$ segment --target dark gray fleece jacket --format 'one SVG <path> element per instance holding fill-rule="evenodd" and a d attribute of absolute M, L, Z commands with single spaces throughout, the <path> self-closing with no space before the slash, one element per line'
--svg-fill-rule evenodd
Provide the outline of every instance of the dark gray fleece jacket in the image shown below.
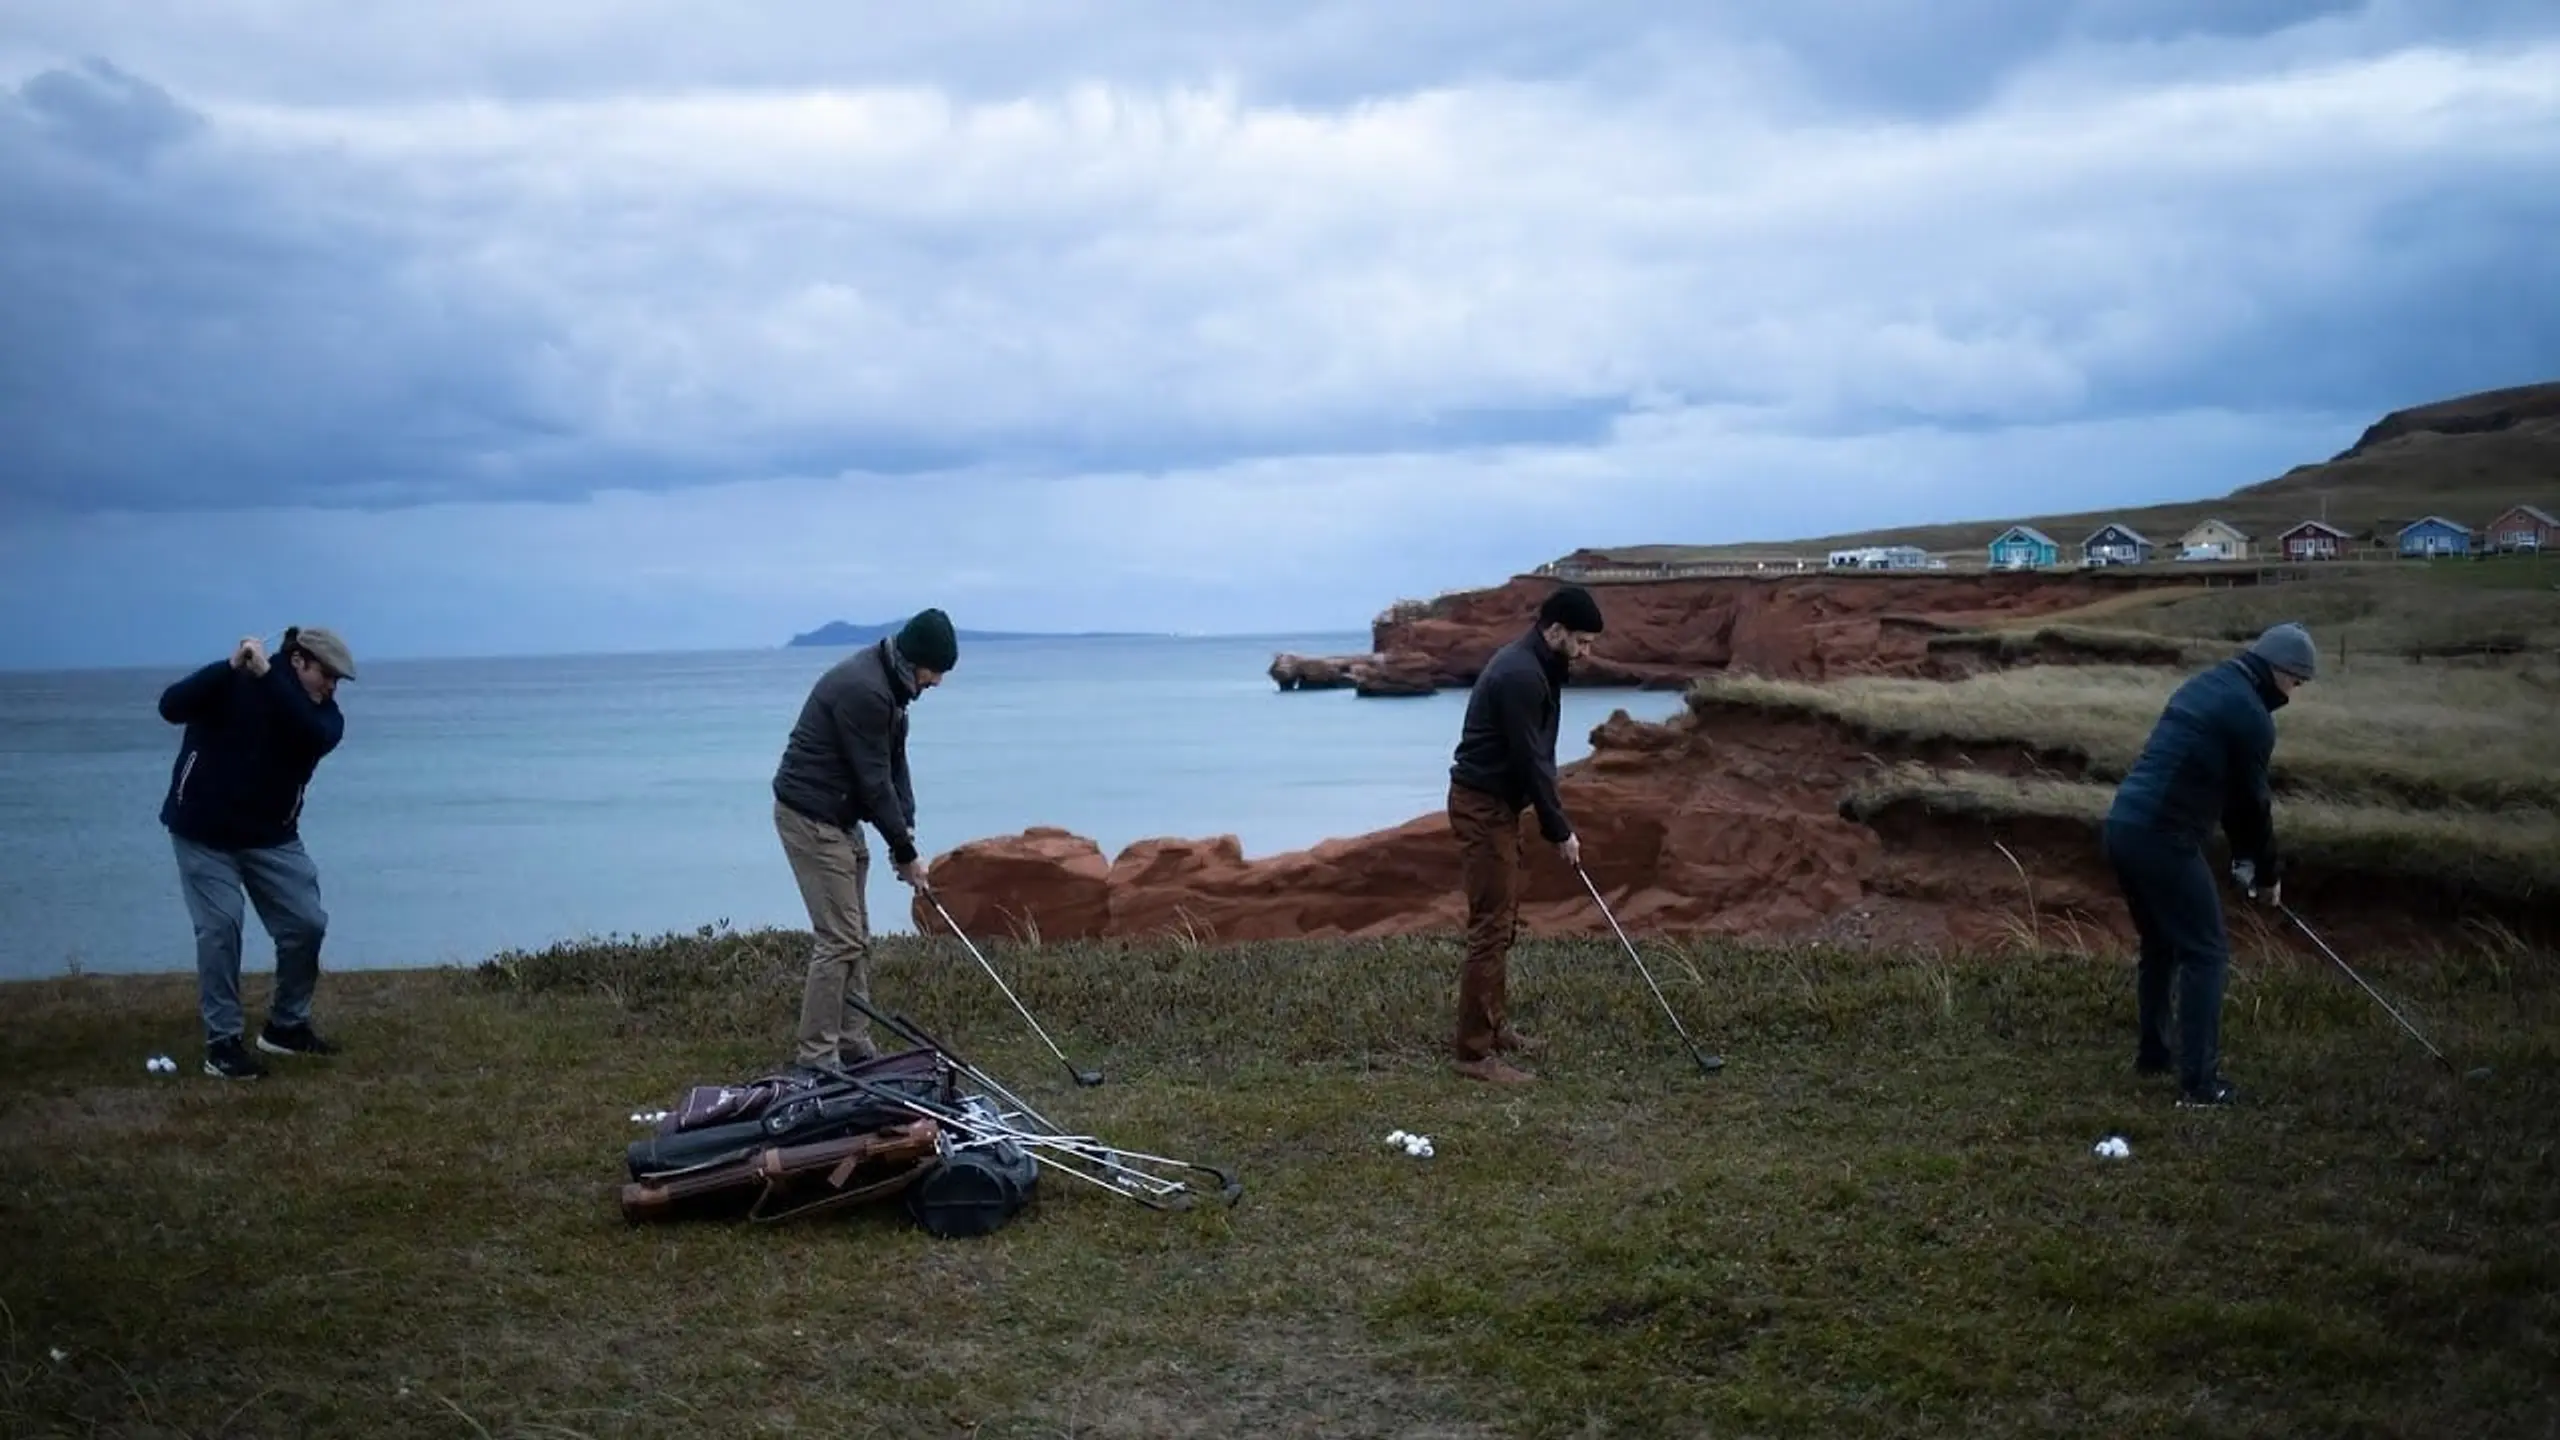
<path fill-rule="evenodd" d="M 852 829 L 867 821 L 881 834 L 893 863 L 902 866 L 917 857 L 914 840 L 915 808 L 907 757 L 908 707 L 917 694 L 913 672 L 886 638 L 831 666 L 813 686 L 790 733 L 772 783 L 777 801 L 812 819 Z"/>

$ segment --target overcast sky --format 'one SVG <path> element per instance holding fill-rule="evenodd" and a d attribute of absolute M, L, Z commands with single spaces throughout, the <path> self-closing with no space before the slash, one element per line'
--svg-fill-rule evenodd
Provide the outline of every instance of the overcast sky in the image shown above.
<path fill-rule="evenodd" d="M 1497 579 L 1579 545 L 1749 539 L 2216 494 L 2336 452 L 2385 409 L 2560 373 L 2560 7 L 2543 0 L 1831 0 L 992 3 L 383 3 L 12 0 L 0 29 L 0 666 L 183 661 L 288 623 L 333 623 L 370 656 L 769 645 L 827 618 L 885 619 L 936 603 L 969 628 L 1355 629 L 1397 597 Z"/>

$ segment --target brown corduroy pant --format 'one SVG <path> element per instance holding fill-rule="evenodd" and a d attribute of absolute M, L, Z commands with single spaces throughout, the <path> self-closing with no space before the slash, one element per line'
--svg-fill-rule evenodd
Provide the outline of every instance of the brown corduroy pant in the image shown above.
<path fill-rule="evenodd" d="M 1456 1058 L 1464 1063 L 1494 1055 L 1497 1037 L 1507 1025 L 1507 957 L 1516 937 L 1521 879 L 1521 812 L 1498 798 L 1453 782 L 1448 793 L 1448 816 L 1461 853 L 1462 883 L 1467 904 L 1466 951 L 1460 979 L 1454 1045 Z"/>

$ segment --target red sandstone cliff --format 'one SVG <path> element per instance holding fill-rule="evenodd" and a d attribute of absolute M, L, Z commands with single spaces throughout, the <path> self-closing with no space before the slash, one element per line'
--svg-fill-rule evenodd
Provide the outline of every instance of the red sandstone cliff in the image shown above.
<path fill-rule="evenodd" d="M 1594 585 L 1608 625 L 1592 656 L 1575 667 L 1575 685 L 1673 689 L 1710 672 L 1733 669 L 1793 680 L 1863 672 L 1919 673 L 1926 663 L 1925 639 L 1938 626 L 2027 619 L 2078 608 L 2134 585 L 2196 583 L 2195 577 L 2074 573 L 1864 575 L 1816 573 L 1780 577 L 1714 576 Z M 1365 694 L 1408 694 L 1469 686 L 1493 652 L 1532 624 L 1539 603 L 1563 581 L 1523 575 L 1501 586 L 1444 597 L 1413 613 L 1391 612 L 1374 624 L 1372 654 L 1352 657 L 1276 656 L 1270 672 L 1282 689 L 1357 687 Z"/>
<path fill-rule="evenodd" d="M 1648 725 L 1619 713 L 1594 731 L 1594 755 L 1565 769 L 1561 791 L 1583 837 L 1585 866 L 1630 930 L 1756 937 L 1978 944 L 2005 931 L 2023 898 L 2012 871 L 1983 843 L 1950 860 L 1931 861 L 1926 844 L 1890 850 L 1880 830 L 1842 818 L 1839 800 L 1876 761 L 1874 746 L 1811 721 L 1733 709 Z M 1459 929 L 1462 921 L 1457 852 L 1444 815 L 1428 814 L 1394 828 L 1249 861 L 1234 838 L 1140 841 L 1110 860 L 1089 840 L 1050 828 L 970 843 L 933 861 L 930 880 L 953 917 L 969 934 L 1052 940 L 1114 938 L 1223 942 L 1279 938 L 1372 937 Z M 1606 934 L 1605 925 L 1577 879 L 1524 823 L 1527 878 L 1521 919 L 1533 934 Z M 2105 882 L 2080 843 L 2038 880 L 2038 905 L 2110 925 Z M 925 934 L 943 929 L 928 906 L 915 919 Z"/>
<path fill-rule="evenodd" d="M 1857 734 L 1831 720 L 1735 705 L 1707 707 L 1656 725 L 1617 714 L 1593 731 L 1594 754 L 1563 771 L 1562 793 L 1583 837 L 1585 866 L 1631 934 L 1950 948 L 2003 944 L 2028 932 L 2120 947 L 2131 942 L 2130 926 L 2089 826 L 2064 820 L 1989 820 L 1904 802 L 1852 820 L 1843 801 L 1879 768 L 1904 760 L 2011 775 L 2072 775 L 2071 758 L 1994 745 L 1902 744 Z M 1089 840 L 1052 828 L 972 842 L 934 860 L 930 880 L 955 920 L 971 936 L 1216 943 L 1285 938 L 1376 937 L 1460 930 L 1463 919 L 1456 845 L 1437 812 L 1385 830 L 1249 860 L 1233 837 L 1141 840 L 1111 859 Z M 2323 928 L 2360 945 L 2423 931 L 2450 900 L 2434 889 L 2377 876 L 2295 870 L 2287 896 L 2324 914 Z M 1529 934 L 1603 936 L 1609 931 L 1578 880 L 1524 818 L 1524 927 Z M 2495 916 L 2524 934 L 2560 929 L 2555 905 L 2473 899 L 2464 913 Z M 940 919 L 918 905 L 919 932 L 941 933 Z"/>

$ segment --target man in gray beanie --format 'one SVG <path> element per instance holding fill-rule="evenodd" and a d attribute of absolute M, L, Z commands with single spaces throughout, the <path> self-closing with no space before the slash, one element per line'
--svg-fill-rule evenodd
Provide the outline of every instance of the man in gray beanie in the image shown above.
<path fill-rule="evenodd" d="M 926 608 L 891 636 L 853 653 L 821 674 L 804 701 L 772 781 L 775 826 L 810 918 L 816 942 L 804 985 L 794 1060 L 801 1065 L 840 1065 L 878 1054 L 865 1016 L 846 1001 L 848 990 L 868 1004 L 871 945 L 866 899 L 870 855 L 860 829 L 866 822 L 880 833 L 897 874 L 919 892 L 930 889 L 914 840 L 916 810 L 907 757 L 908 707 L 957 664 L 957 634 L 944 611 Z"/>
<path fill-rule="evenodd" d="M 2219 1072 L 2219 1019 L 2230 950 L 2220 900 L 2203 847 L 2218 823 L 2229 838 L 2235 878 L 2274 904 L 2281 900 L 2281 864 L 2273 835 L 2269 770 L 2275 738 L 2274 716 L 2297 686 L 2315 678 L 2317 648 L 2301 624 L 2270 627 L 2240 654 L 2187 680 L 2173 693 L 2138 758 L 2119 785 L 2103 828 L 2103 844 L 2140 937 L 2137 1070 L 2143 1074 L 2177 1073 L 2182 1108 L 2233 1104 L 2238 1092 Z M 2178 1043 L 2169 1041 L 2174 1007 Z"/>

